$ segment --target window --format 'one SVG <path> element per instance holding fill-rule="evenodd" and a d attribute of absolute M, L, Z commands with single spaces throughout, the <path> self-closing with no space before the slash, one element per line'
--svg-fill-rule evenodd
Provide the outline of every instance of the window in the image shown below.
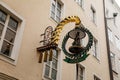
<path fill-rule="evenodd" d="M 120 50 L 120 41 L 118 37 L 116 35 L 115 38 L 116 47 Z"/>
<path fill-rule="evenodd" d="M 107 8 L 105 12 L 106 18 L 110 17 L 109 16 L 109 10 Z"/>
<path fill-rule="evenodd" d="M 0 10 L 0 38 L 1 40 L 1 36 L 3 31 L 4 25 L 7 15 L 3 12 Z"/>
<path fill-rule="evenodd" d="M 93 55 L 98 59 L 97 46 L 98 48 L 98 42 L 94 37 L 93 43 L 92 52 L 93 50 Z"/>
<path fill-rule="evenodd" d="M 96 11 L 91 5 L 91 20 L 94 21 L 92 22 L 96 24 Z"/>
<path fill-rule="evenodd" d="M 112 32 L 108 27 L 107 31 L 108 29 L 108 37 L 111 42 L 113 42 L 113 33 Z"/>
<path fill-rule="evenodd" d="M 19 80 L 15 78 L 2 73 L 0 73 L 0 80 Z"/>
<path fill-rule="evenodd" d="M 3 46 L 2 44 L 1 52 L 6 55 L 9 56 L 11 55 L 12 49 L 14 45 L 14 42 L 15 38 L 18 25 L 18 22 L 14 20 L 14 19 L 10 17 L 9 20 L 9 21 L 6 31 L 3 41 Z"/>
<path fill-rule="evenodd" d="M 51 18 L 58 22 L 60 22 L 61 18 L 62 7 L 61 3 L 57 0 L 52 0 L 51 13 Z"/>
<path fill-rule="evenodd" d="M 85 0 L 76 0 L 76 1 L 83 9 L 84 3 L 83 1 Z"/>
<path fill-rule="evenodd" d="M 0 29 L 1 41 L 4 43 L 2 43 L 0 51 L 2 52 L 0 53 L 10 57 L 11 55 L 12 50 L 14 45 L 14 42 L 17 30 L 18 26 L 18 22 L 14 19 L 6 14 L 2 11 L 0 10 L 1 15 L 0 18 Z M 4 30 L 5 34 L 2 34 Z"/>
<path fill-rule="evenodd" d="M 75 64 L 77 65 L 77 80 L 84 80 L 84 74 L 85 68 L 79 64 Z"/>
<path fill-rule="evenodd" d="M 57 80 L 58 66 L 57 67 L 58 63 L 58 51 L 54 50 L 53 51 L 53 56 L 52 61 L 49 61 L 45 63 L 44 77 L 45 78 L 48 80 Z"/>
<path fill-rule="evenodd" d="M 116 70 L 115 63 L 115 53 L 114 55 L 111 51 L 110 53 L 112 66 L 113 71 L 114 70 Z"/>
<path fill-rule="evenodd" d="M 96 76 L 94 75 L 94 80 L 101 80 Z"/>
<path fill-rule="evenodd" d="M 0 4 L 0 59 L 3 59 L 1 60 L 6 61 L 15 65 L 17 61 L 18 57 L 18 53 L 19 53 L 20 46 L 22 39 L 23 32 L 24 28 L 24 19 L 19 15 L 12 9 L 3 2 L 0 2 L 1 6 Z"/>

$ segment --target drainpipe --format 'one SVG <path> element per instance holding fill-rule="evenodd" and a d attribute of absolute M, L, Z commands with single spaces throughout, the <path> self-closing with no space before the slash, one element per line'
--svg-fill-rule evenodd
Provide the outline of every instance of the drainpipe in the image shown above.
<path fill-rule="evenodd" d="M 78 80 L 78 63 L 76 63 L 76 80 Z"/>
<path fill-rule="evenodd" d="M 108 59 L 109 70 L 110 80 L 114 80 L 113 76 L 112 67 L 110 54 L 110 46 L 108 36 L 107 23 L 107 21 L 105 15 L 105 0 L 103 0 L 103 4 L 104 16 L 105 28 L 106 40 L 107 49 Z"/>

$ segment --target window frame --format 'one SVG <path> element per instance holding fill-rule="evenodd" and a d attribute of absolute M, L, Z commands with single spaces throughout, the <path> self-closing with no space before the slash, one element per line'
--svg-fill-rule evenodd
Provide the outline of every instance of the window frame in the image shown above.
<path fill-rule="evenodd" d="M 94 76 L 94 80 L 102 80 L 100 78 L 95 75 Z"/>
<path fill-rule="evenodd" d="M 54 59 L 57 60 L 57 68 L 55 68 L 53 67 L 53 58 L 52 61 L 49 61 L 49 60 L 43 64 L 43 74 L 42 74 L 42 78 L 43 80 L 52 80 L 52 69 L 56 70 L 57 71 L 56 80 L 57 80 L 60 75 L 59 75 L 59 68 L 60 68 L 59 63 L 61 62 L 59 60 L 60 60 L 60 52 L 62 51 L 59 48 L 55 50 L 57 52 L 58 55 L 57 55 L 57 58 L 53 55 L 53 57 Z M 45 68 L 46 68 L 46 66 L 49 66 L 50 67 L 49 76 L 47 76 L 45 75 Z M 50 55 L 48 54 L 48 55 Z M 49 64 L 51 64 L 49 65 Z M 54 53 L 53 53 L 54 54 Z M 59 75 L 59 76 L 58 76 Z"/>
<path fill-rule="evenodd" d="M 84 9 L 84 0 L 75 0 L 79 6 L 83 9 Z"/>
<path fill-rule="evenodd" d="M 97 20 L 96 9 L 92 6 L 91 6 L 90 10 L 91 14 L 90 12 L 91 16 L 91 19 L 94 24 L 97 24 Z"/>
<path fill-rule="evenodd" d="M 115 34 L 115 43 L 116 47 L 120 50 L 120 40 Z"/>
<path fill-rule="evenodd" d="M 114 37 L 111 29 L 109 28 L 107 28 L 108 32 L 108 37 L 109 41 L 113 43 L 113 39 Z"/>
<path fill-rule="evenodd" d="M 92 49 L 93 55 L 96 59 L 100 60 L 99 59 L 98 56 L 99 58 L 98 51 L 98 40 L 95 38 L 93 38 L 93 44 Z"/>
<path fill-rule="evenodd" d="M 10 27 L 8 24 L 11 18 L 9 14 L 7 16 L 6 22 L 5 22 L 3 31 L 1 39 L 2 44 L 0 46 L 0 52 L 1 54 L 11 58 L 12 52 L 14 45 L 15 38 L 17 33 L 17 31 L 15 31 L 11 28 Z M 12 49 L 9 50 L 11 50 L 9 54 L 8 55 L 3 53 L 2 52 L 2 48 L 4 43 L 6 43 L 10 45 Z M 8 30 L 15 34 L 14 37 L 14 41 L 12 42 L 7 39 L 6 36 L 8 32 L 7 33 Z M 17 26 L 18 28 L 18 25 Z"/>
<path fill-rule="evenodd" d="M 110 52 L 111 63 L 112 65 L 112 70 L 116 71 L 116 67 L 115 58 L 115 54 L 112 52 Z"/>
<path fill-rule="evenodd" d="M 76 64 L 76 69 L 77 71 L 76 72 L 77 76 L 76 74 L 76 79 L 79 80 L 80 79 L 81 80 L 81 76 L 82 77 L 82 80 L 85 80 L 85 67 L 84 67 L 80 64 Z M 82 72 L 82 76 L 81 73 L 81 72 L 78 71 L 81 71 L 81 70 L 78 69 L 82 69 Z"/>
<path fill-rule="evenodd" d="M 1 38 L 3 34 L 3 30 L 5 26 L 5 20 L 4 22 L 0 20 L 0 25 L 3 26 L 0 36 L 0 41 L 1 39 Z M 6 16 L 7 19 L 7 14 L 3 11 L 1 11 L 2 15 L 5 14 Z"/>
<path fill-rule="evenodd" d="M 109 17 L 109 11 L 106 7 L 105 12 L 105 16 L 106 18 Z"/>
<path fill-rule="evenodd" d="M 4 12 L 8 15 L 7 18 L 11 17 L 10 16 L 15 19 L 15 20 L 19 22 L 18 26 L 18 30 L 16 34 L 16 39 L 15 37 L 13 49 L 11 53 L 11 56 L 10 57 L 2 54 L 0 52 L 0 59 L 11 64 L 16 65 L 19 53 L 21 43 L 22 39 L 22 37 L 25 25 L 25 21 L 23 17 L 22 17 L 18 14 L 5 3 L 4 2 L 0 2 L 0 10 Z M 2 46 L 3 42 L 3 41 L 4 40 L 0 41 L 0 45 L 1 46 Z M 3 33 L 2 31 L 2 36 L 5 35 L 5 28 Z M 5 25 L 6 27 L 7 29 L 7 24 Z M 7 19 L 6 19 L 7 21 L 9 20 Z M 0 49 L 1 49 L 1 47 L 0 46 Z"/>
<path fill-rule="evenodd" d="M 63 4 L 60 0 L 56 0 L 54 3 L 54 0 L 51 0 L 50 15 L 50 19 L 51 17 L 56 23 L 57 21 L 57 23 L 61 21 L 61 19 L 63 11 Z M 56 13 L 59 11 L 60 12 L 60 16 Z M 52 6 L 53 8 L 53 4 L 55 9 L 53 12 Z M 59 3 L 61 7 L 59 8 L 58 9 L 58 5 Z M 54 15 L 54 17 L 52 17 L 52 12 Z M 56 19 L 60 18 L 59 19 L 59 20 Z"/>
<path fill-rule="evenodd" d="M 79 6 L 83 9 L 84 9 L 84 0 L 75 0 Z"/>

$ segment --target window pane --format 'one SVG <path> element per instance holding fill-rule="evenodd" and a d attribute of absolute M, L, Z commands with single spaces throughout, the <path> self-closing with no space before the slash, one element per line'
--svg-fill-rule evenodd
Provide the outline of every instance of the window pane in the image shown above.
<path fill-rule="evenodd" d="M 82 0 L 79 0 L 79 5 L 82 6 Z"/>
<path fill-rule="evenodd" d="M 55 12 L 55 6 L 56 5 L 52 4 L 52 11 Z"/>
<path fill-rule="evenodd" d="M 56 0 L 53 0 L 52 4 L 53 2 L 54 6 L 56 4 Z"/>
<path fill-rule="evenodd" d="M 58 56 L 58 54 L 56 50 L 53 50 L 53 56 L 57 58 Z"/>
<path fill-rule="evenodd" d="M 81 5 L 82 9 L 84 6 L 84 2 L 83 1 L 85 0 L 81 0 Z"/>
<path fill-rule="evenodd" d="M 92 6 L 91 9 L 91 18 L 94 23 L 96 23 L 96 12 L 94 8 Z"/>
<path fill-rule="evenodd" d="M 9 44 L 8 42 L 4 41 L 2 47 L 1 52 L 6 55 L 9 56 L 10 56 L 12 49 L 13 45 Z"/>
<path fill-rule="evenodd" d="M 61 15 L 61 11 L 57 9 L 57 15 L 60 19 Z"/>
<path fill-rule="evenodd" d="M 18 26 L 18 22 L 12 18 L 10 18 L 8 25 L 9 27 L 16 31 Z"/>
<path fill-rule="evenodd" d="M 52 75 L 51 73 L 52 80 L 56 80 L 57 72 L 56 70 L 52 69 Z"/>
<path fill-rule="evenodd" d="M 45 70 L 45 76 L 48 76 L 49 78 L 50 67 L 46 65 Z"/>
<path fill-rule="evenodd" d="M 56 21 L 59 22 L 60 22 L 60 18 L 56 16 Z"/>
<path fill-rule="evenodd" d="M 60 11 L 61 9 L 61 4 L 59 3 L 58 2 L 57 7 Z"/>
<path fill-rule="evenodd" d="M 0 25 L 0 37 L 1 37 L 3 29 L 3 25 L 1 23 Z"/>
<path fill-rule="evenodd" d="M 110 41 L 113 42 L 113 33 L 112 32 L 108 27 L 107 31 L 108 29 L 108 36 Z"/>
<path fill-rule="evenodd" d="M 53 58 L 52 65 L 53 68 L 57 69 L 57 60 Z"/>
<path fill-rule="evenodd" d="M 54 20 L 55 18 L 55 13 L 53 12 L 51 12 L 51 16 Z"/>
<path fill-rule="evenodd" d="M 7 29 L 5 37 L 5 39 L 11 42 L 12 44 L 14 42 L 15 36 L 15 32 L 11 31 L 13 30 Z"/>
<path fill-rule="evenodd" d="M 7 15 L 5 13 L 0 10 L 0 22 L 1 20 L 4 24 L 5 23 L 6 17 Z"/>
<path fill-rule="evenodd" d="M 117 70 L 115 68 L 115 54 L 111 53 L 110 54 L 111 58 L 112 68 L 113 70 Z"/>
<path fill-rule="evenodd" d="M 48 66 L 49 64 L 50 66 L 50 61 L 49 60 L 46 62 Z"/>
<path fill-rule="evenodd" d="M 97 50 L 97 45 L 98 43 L 96 39 L 93 40 L 93 45 L 92 49 L 93 51 L 93 55 L 97 58 L 98 57 Z"/>
<path fill-rule="evenodd" d="M 78 75 L 77 76 L 78 80 L 83 80 L 84 78 L 84 68 L 80 65 L 78 65 L 77 68 L 78 72 L 77 70 L 78 74 L 77 72 Z"/>
<path fill-rule="evenodd" d="M 51 16 L 54 20 L 55 18 L 55 6 L 52 2 L 52 5 Z"/>

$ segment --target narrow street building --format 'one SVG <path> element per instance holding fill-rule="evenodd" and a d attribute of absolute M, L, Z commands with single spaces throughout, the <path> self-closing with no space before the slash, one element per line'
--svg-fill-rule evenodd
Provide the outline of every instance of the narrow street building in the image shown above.
<path fill-rule="evenodd" d="M 110 75 L 108 59 L 106 40 L 105 29 L 103 0 L 0 0 L 0 80 L 110 80 Z M 65 55 L 63 52 L 61 47 L 64 36 L 71 30 L 75 27 L 75 23 L 70 23 L 66 25 L 65 26 L 61 33 L 60 37 L 59 46 L 58 44 L 59 49 L 55 50 L 54 49 L 53 60 L 49 62 L 50 61 L 39 63 L 39 58 L 40 52 L 37 51 L 37 48 L 41 46 L 45 45 L 45 42 L 49 42 L 49 38 L 45 38 L 49 36 L 49 30 L 47 35 L 44 35 L 46 29 L 50 26 L 52 27 L 50 31 L 53 29 L 54 30 L 58 23 L 66 17 L 70 16 L 78 16 L 80 19 L 84 27 L 90 30 L 94 37 L 93 45 L 89 52 L 87 53 L 91 54 L 84 61 L 77 64 L 70 64 L 63 61 L 64 57 L 65 59 Z M 87 44 L 87 41 L 81 41 L 84 46 Z M 116 39 L 119 39 L 119 37 L 116 32 Z M 71 41 L 67 44 L 71 45 Z M 115 26 L 116 30 L 119 27 Z M 112 25 L 116 25 L 114 23 L 114 21 Z"/>
<path fill-rule="evenodd" d="M 112 65 L 111 63 L 112 67 L 112 71 L 114 79 L 115 80 L 120 80 L 120 30 L 119 32 L 120 28 L 120 22 L 119 24 L 120 15 L 120 8 L 116 2 L 115 0 L 105 0 L 105 12 L 107 25 L 108 35 L 109 40 L 110 50 L 111 61 Z"/>

